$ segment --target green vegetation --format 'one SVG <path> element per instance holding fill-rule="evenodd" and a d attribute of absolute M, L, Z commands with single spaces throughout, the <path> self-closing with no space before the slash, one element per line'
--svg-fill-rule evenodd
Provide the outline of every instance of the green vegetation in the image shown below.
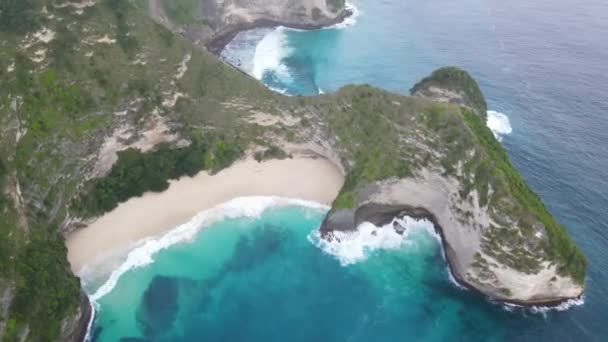
<path fill-rule="evenodd" d="M 178 24 L 189 24 L 195 22 L 198 9 L 198 0 L 161 0 L 161 3 L 165 12 L 172 22 Z"/>
<path fill-rule="evenodd" d="M 38 27 L 40 18 L 40 14 L 41 2 L 37 0 L 2 0 L 0 3 L 0 31 L 5 31 L 18 33 L 22 33 L 30 31 Z"/>
<path fill-rule="evenodd" d="M 6 144 L 8 139 L 15 139 L 12 135 L 0 137 L 2 152 L 14 155 L 13 161 L 7 162 L 4 157 L 0 159 L 0 279 L 12 279 L 15 285 L 15 295 L 7 321 L 7 327 L 3 337 L 3 341 L 16 341 L 25 326 L 29 327 L 29 340 L 38 341 L 48 341 L 55 340 L 60 330 L 62 321 L 70 314 L 74 314 L 80 299 L 80 285 L 78 279 L 71 274 L 66 258 L 66 251 L 63 239 L 58 232 L 55 221 L 39 208 L 28 208 L 27 229 L 22 226 L 24 218 L 20 219 L 13 202 L 9 196 L 5 196 L 8 175 L 16 170 L 22 187 L 38 182 L 37 175 L 43 173 L 49 174 L 49 170 L 41 169 L 40 165 L 31 161 L 40 153 L 38 145 L 63 132 L 72 135 L 74 131 L 65 127 L 73 125 L 77 128 L 81 113 L 92 105 L 79 87 L 63 85 L 54 69 L 48 69 L 38 75 L 30 73 L 31 65 L 23 56 L 17 55 L 15 59 L 15 75 L 13 84 L 1 83 L 2 89 L 23 94 L 20 110 L 22 123 L 27 125 L 28 136 L 23 137 L 19 145 Z M 43 201 L 45 205 L 49 205 L 44 192 L 37 194 Z M 0 119 L 6 118 L 10 113 L 4 112 Z"/>
<path fill-rule="evenodd" d="M 19 257 L 18 270 L 17 294 L 12 305 L 11 319 L 14 329 L 6 332 L 5 341 L 15 340 L 22 324 L 29 321 L 30 333 L 29 339 L 33 341 L 50 341 L 55 340 L 60 331 L 62 319 L 74 313 L 80 302 L 80 281 L 70 273 L 68 262 L 65 257 L 67 253 L 63 238 L 57 233 L 57 228 L 52 226 L 46 227 L 41 224 L 32 232 L 29 242 Z"/>
<path fill-rule="evenodd" d="M 512 295 L 512 291 L 510 289 L 506 288 L 501 288 L 500 291 L 502 294 L 508 297 L 511 297 Z"/>
<path fill-rule="evenodd" d="M 435 71 L 429 76 L 421 80 L 412 87 L 410 91 L 413 94 L 418 91 L 433 86 L 437 86 L 446 89 L 455 90 L 464 92 L 469 102 L 471 102 L 466 104 L 478 111 L 478 114 L 482 116 L 485 122 L 487 109 L 487 105 L 484 97 L 476 81 L 465 71 L 456 67 L 443 67 Z"/>
<path fill-rule="evenodd" d="M 548 228 L 547 253 L 532 253 L 534 257 L 550 255 L 564 274 L 573 274 L 580 282 L 584 276 L 584 257 L 510 165 L 505 153 L 476 115 L 470 112 L 461 114 L 459 106 L 433 103 L 426 98 L 398 96 L 369 86 L 347 86 L 334 95 L 289 98 L 274 94 L 250 77 L 198 49 L 144 15 L 144 1 L 105 0 L 76 16 L 74 7 L 57 8 L 52 2 L 36 0 L 0 0 L 0 125 L 4 128 L 0 140 L 0 291 L 14 284 L 16 295 L 8 314 L 0 319 L 8 325 L 1 339 L 13 341 L 28 328 L 30 341 L 56 341 L 62 321 L 76 311 L 80 298 L 78 281 L 69 270 L 60 230 L 69 216 L 94 217 L 112 209 L 121 202 L 149 191 L 160 191 L 168 187 L 168 180 L 203 170 L 217 171 L 230 165 L 249 146 L 265 146 L 256 156 L 257 160 L 288 157 L 280 147 L 265 143 L 269 138 L 296 144 L 320 138 L 331 144 L 347 171 L 346 181 L 333 207 L 352 208 L 358 190 L 372 182 L 411 175 L 424 167 L 456 177 L 463 188 L 460 195 L 465 201 L 473 188 L 479 190 L 480 203 L 512 218 L 523 218 L 518 230 L 495 229 L 490 237 L 494 244 L 506 240 L 522 245 L 512 256 L 492 255 L 519 269 L 533 270 L 536 261 L 523 251 L 528 241 L 515 239 L 513 231 L 527 235 L 536 217 Z M 158 145 L 152 152 L 142 153 L 133 149 L 120 152 L 116 163 L 106 177 L 91 180 L 101 147 L 110 135 L 128 145 L 161 119 L 173 133 L 192 142 L 189 146 Z M 466 90 L 471 107 L 485 114 L 485 102 L 475 82 L 462 70 L 450 68 L 435 72 L 422 86 L 432 84 Z M 200 9 L 196 0 L 162 0 L 163 5 L 176 22 L 191 22 Z M 247 120 L 255 110 L 274 115 L 288 113 L 301 121 L 298 125 L 260 126 Z M 51 42 L 32 41 L 31 47 L 20 46 L 26 34 L 43 26 L 56 33 Z M 501 202 L 515 199 L 535 217 L 514 210 Z M 173 107 L 163 103 L 175 93 L 185 94 Z M 32 59 L 40 49 L 46 49 L 46 60 L 37 64 Z M 181 78 L 175 76 L 186 55 L 191 57 Z M 341 10 L 344 0 L 327 0 L 328 6 Z M 117 40 L 117 44 L 95 42 L 105 35 Z M 48 15 L 38 15 L 42 3 L 47 3 Z M 502 173 L 508 178 L 510 192 L 504 189 Z M 14 199 L 17 184 L 22 191 L 18 201 Z M 459 176 L 460 168 L 467 177 Z"/>
<path fill-rule="evenodd" d="M 94 106 L 93 99 L 79 87 L 74 85 L 66 86 L 59 79 L 57 72 L 52 69 L 47 69 L 38 77 L 33 77 L 28 73 L 18 73 L 17 80 L 18 86 L 25 95 L 21 106 L 22 118 L 27 120 L 28 136 L 23 139 L 18 147 L 19 152 L 16 158 L 16 163 L 23 181 L 33 181 L 42 170 L 30 162 L 32 157 L 43 153 L 39 148 L 40 142 L 49 139 L 58 134 L 64 134 L 72 139 L 76 139 L 90 128 L 90 123 L 97 118 L 86 118 L 81 116 Z M 22 70 L 21 65 L 18 70 Z"/>
<path fill-rule="evenodd" d="M 345 5 L 345 0 L 326 0 L 326 3 L 331 11 L 334 12 L 336 12 L 343 9 Z"/>
<path fill-rule="evenodd" d="M 52 40 L 49 47 L 49 56 L 53 67 L 59 70 L 64 69 L 73 72 L 75 68 L 73 55 L 80 42 L 79 38 L 74 32 L 67 28 L 66 24 L 62 23 L 56 26 L 55 31 L 55 39 Z"/>
<path fill-rule="evenodd" d="M 354 204 L 355 193 L 359 186 L 383 179 L 394 178 L 403 178 L 411 175 L 419 163 L 418 156 L 411 147 L 398 149 L 395 142 L 399 140 L 401 135 L 411 128 L 411 116 L 405 115 L 400 107 L 394 104 L 398 97 L 368 86 L 353 87 L 349 86 L 340 90 L 337 95 L 325 98 L 318 110 L 322 111 L 333 132 L 340 140 L 341 144 L 351 152 L 352 165 L 348 168 L 345 183 L 333 205 L 338 208 L 351 208 Z M 427 101 L 416 99 L 408 99 L 410 107 L 422 110 L 428 105 Z"/>
<path fill-rule="evenodd" d="M 198 172 L 204 169 L 216 171 L 228 166 L 242 155 L 242 150 L 236 142 L 219 139 L 209 142 L 195 136 L 189 146 L 175 149 L 171 149 L 168 144 L 161 144 L 154 152 L 144 153 L 134 149 L 129 149 L 118 153 L 118 160 L 106 177 L 91 181 L 86 187 L 82 196 L 74 201 L 73 206 L 74 211 L 84 217 L 92 217 L 100 215 L 113 209 L 120 203 L 134 197 L 140 196 L 146 191 L 159 192 L 166 190 L 169 185 L 168 180 L 178 178 L 182 176 L 193 176 Z"/>
<path fill-rule="evenodd" d="M 585 256 L 570 237 L 565 228 L 556 221 L 546 208 L 536 193 L 529 188 L 523 178 L 511 164 L 505 150 L 495 138 L 490 130 L 478 116 L 470 110 L 463 108 L 462 113 L 463 118 L 478 142 L 483 148 L 487 156 L 493 164 L 494 168 L 500 172 L 504 177 L 511 195 L 526 211 L 540 221 L 545 227 L 548 237 L 547 253 L 557 264 L 561 274 L 570 276 L 582 285 L 584 281 L 586 264 Z"/>
<path fill-rule="evenodd" d="M 116 32 L 116 38 L 119 45 L 130 58 L 134 58 L 140 47 L 139 43 L 136 38 L 129 34 L 129 23 L 130 11 L 134 9 L 132 2 L 121 0 L 105 0 L 105 5 L 112 10 L 116 20 L 117 31 Z"/>
<path fill-rule="evenodd" d="M 5 180 L 7 172 L 7 169 L 1 157 L 0 160 L 0 211 L 2 211 L 7 204 L 8 200 L 5 196 L 4 192 L 3 191 L 5 184 Z"/>
<path fill-rule="evenodd" d="M 72 7 L 58 8 L 49 3 L 47 7 L 49 16 L 43 16 L 39 23 L 56 33 L 49 43 L 35 41 L 31 47 L 18 47 L 27 33 L 39 28 L 37 6 L 27 7 L 28 0 L 10 1 L 0 1 L 0 42 L 0 123 L 4 130 L 0 138 L 0 292 L 12 287 L 16 295 L 7 314 L 0 318 L 6 325 L 1 341 L 13 341 L 29 330 L 28 341 L 56 341 L 63 320 L 75 314 L 81 299 L 79 282 L 69 269 L 61 229 L 82 183 L 90 173 L 104 138 L 123 123 L 136 131 L 149 122 L 155 108 L 182 137 L 190 137 L 183 127 L 192 127 L 192 131 L 204 132 L 206 139 L 192 145 L 201 147 L 166 150 L 167 146 L 158 146 L 156 158 L 144 158 L 129 150 L 121 160 L 125 166 L 113 182 L 100 180 L 105 187 L 85 183 L 84 190 L 98 190 L 79 206 L 85 217 L 109 207 L 124 195 L 118 185 L 128 183 L 127 189 L 131 194 L 164 187 L 168 178 L 204 169 L 215 171 L 227 166 L 242 154 L 242 149 L 258 131 L 249 127 L 237 127 L 239 116 L 248 114 L 248 107 L 227 110 L 222 104 L 237 95 L 263 110 L 270 111 L 263 103 L 274 97 L 262 86 L 207 54 L 193 49 L 183 39 L 149 20 L 144 13 L 134 10 L 128 1 L 106 0 L 76 16 Z M 28 10 L 36 20 L 30 27 L 9 27 L 5 10 L 9 4 Z M 161 106 L 166 94 L 178 91 L 188 94 L 188 100 L 182 99 L 171 110 Z M 194 55 L 188 65 L 189 72 L 177 82 L 173 82 L 178 66 L 186 54 Z M 35 52 L 45 48 L 46 60 L 40 63 L 32 62 Z M 18 181 L 23 200 L 17 203 L 8 191 L 14 192 Z M 117 44 L 93 43 L 106 35 L 117 40 Z M 139 163 L 152 166 L 157 172 L 144 172 Z M 146 60 L 146 65 L 133 63 L 133 56 Z M 127 178 L 133 175 L 141 175 L 131 185 Z M 126 116 L 113 115 L 128 108 L 130 112 Z M 93 195 L 100 195 L 99 203 L 94 200 Z M 139 47 L 146 45 L 145 56 Z"/>
<path fill-rule="evenodd" d="M 362 149 L 356 154 L 354 166 L 348 172 L 343 186 L 338 196 L 332 205 L 337 208 L 352 208 L 354 205 L 355 192 L 359 185 L 366 184 L 385 179 L 396 178 L 404 178 L 413 176 L 411 167 L 407 161 L 396 158 L 382 158 L 378 145 L 368 150 Z"/>
<path fill-rule="evenodd" d="M 270 159 L 284 159 L 290 157 L 292 157 L 279 147 L 275 146 L 276 145 L 271 145 L 271 146 L 262 151 L 259 151 L 254 154 L 254 159 L 259 162 Z"/>
<path fill-rule="evenodd" d="M 28 96 L 24 98 L 23 108 L 23 112 L 28 114 L 29 128 L 34 136 L 41 138 L 45 135 L 53 132 L 63 120 L 77 120 L 82 112 L 86 111 L 93 106 L 92 99 L 78 87 L 74 86 L 65 86 L 60 83 L 56 72 L 52 69 L 48 69 L 41 74 L 38 80 L 29 83 L 30 88 Z"/>
<path fill-rule="evenodd" d="M 11 200 L 5 193 L 6 180 L 8 172 L 7 166 L 6 166 L 3 161 L 0 157 L 0 279 L 2 274 L 10 274 L 12 270 L 12 263 L 11 256 L 13 253 L 13 242 L 11 238 L 13 226 L 14 223 L 12 215 L 12 205 Z"/>

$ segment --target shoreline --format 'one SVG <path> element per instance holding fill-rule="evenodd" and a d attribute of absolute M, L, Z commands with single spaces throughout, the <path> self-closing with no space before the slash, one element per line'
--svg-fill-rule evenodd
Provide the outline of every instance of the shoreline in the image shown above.
<path fill-rule="evenodd" d="M 274 196 L 300 199 L 330 205 L 337 195 L 344 181 L 343 174 L 337 166 L 325 158 L 294 155 L 294 159 L 270 160 L 259 163 L 252 159 L 241 160 L 213 175 L 203 171 L 193 177 L 183 177 L 177 180 L 172 180 L 168 189 L 160 193 L 146 193 L 140 197 L 134 198 L 122 203 L 115 209 L 99 217 L 87 227 L 76 230 L 66 237 L 66 244 L 68 251 L 68 259 L 74 273 L 78 274 L 84 267 L 99 264 L 114 255 L 126 252 L 141 240 L 165 233 L 186 222 L 202 211 L 209 209 L 238 197 L 255 196 Z"/>
<path fill-rule="evenodd" d="M 491 302 L 531 309 L 539 309 L 543 308 L 558 309 L 561 305 L 584 298 L 584 293 L 576 297 L 568 297 L 534 301 L 513 300 L 502 298 L 497 298 L 490 296 L 466 281 L 459 273 L 455 272 L 456 268 L 452 259 L 453 250 L 447 241 L 442 227 L 433 213 L 422 207 L 416 207 L 405 205 L 396 205 L 373 203 L 369 203 L 357 209 L 354 214 L 356 218 L 353 227 L 343 225 L 339 228 L 327 229 L 326 223 L 332 212 L 328 213 L 320 229 L 322 238 L 332 238 L 331 232 L 336 231 L 343 231 L 356 230 L 360 223 L 366 221 L 380 227 L 389 223 L 395 218 L 399 218 L 406 216 L 416 219 L 422 219 L 427 220 L 432 223 L 434 231 L 439 235 L 441 242 L 441 250 L 449 273 L 458 286 L 484 298 Z M 363 208 L 363 212 L 359 211 Z"/>
<path fill-rule="evenodd" d="M 329 20 L 325 23 L 321 24 L 301 24 L 277 21 L 268 19 L 259 19 L 252 22 L 239 24 L 223 32 L 219 33 L 208 42 L 205 45 L 208 51 L 219 58 L 222 52 L 225 48 L 234 38 L 238 33 L 249 30 L 261 28 L 271 28 L 281 26 L 292 29 L 303 30 L 317 30 L 333 26 L 343 22 L 348 18 L 354 15 L 355 11 L 350 8 L 345 8 L 336 18 Z"/>

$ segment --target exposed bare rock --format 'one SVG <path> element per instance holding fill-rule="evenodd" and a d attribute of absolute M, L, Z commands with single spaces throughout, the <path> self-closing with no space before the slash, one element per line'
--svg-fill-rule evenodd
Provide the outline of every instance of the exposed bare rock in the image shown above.
<path fill-rule="evenodd" d="M 314 29 L 339 23 L 353 13 L 345 9 L 344 2 L 319 0 L 196 0 L 189 22 L 180 22 L 170 16 L 171 8 L 165 8 L 160 0 L 149 0 L 149 13 L 155 20 L 171 29 L 180 31 L 194 43 L 205 45 L 212 53 L 219 54 L 223 48 L 234 36 L 237 32 L 257 27 L 280 26 L 278 25 L 302 29 Z"/>

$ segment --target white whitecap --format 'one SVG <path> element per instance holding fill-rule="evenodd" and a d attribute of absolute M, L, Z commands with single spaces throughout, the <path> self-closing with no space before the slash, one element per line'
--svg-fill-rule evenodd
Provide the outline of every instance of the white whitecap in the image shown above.
<path fill-rule="evenodd" d="M 292 206 L 301 206 L 318 209 L 329 210 L 327 206 L 315 202 L 277 197 L 270 197 L 255 196 L 251 197 L 239 197 L 210 209 L 201 212 L 189 221 L 160 236 L 145 239 L 140 242 L 135 249 L 129 252 L 125 260 L 89 298 L 94 303 L 112 291 L 123 274 L 131 270 L 151 264 L 156 253 L 178 243 L 190 241 L 194 238 L 201 228 L 223 219 L 229 218 L 250 217 L 257 218 L 267 209 L 271 207 Z"/>
<path fill-rule="evenodd" d="M 347 232 L 337 231 L 331 233 L 332 237 L 328 239 L 320 237 L 320 230 L 313 231 L 308 237 L 309 241 L 326 253 L 333 256 L 339 261 L 342 266 L 346 266 L 366 260 L 371 253 L 376 250 L 385 250 L 398 249 L 412 242 L 409 238 L 412 232 L 423 230 L 427 232 L 440 242 L 440 237 L 437 235 L 431 222 L 427 220 L 418 220 L 406 216 L 402 219 L 396 218 L 390 223 L 382 227 L 378 227 L 368 222 L 364 222 L 359 225 L 356 230 Z M 394 223 L 401 226 L 405 229 L 402 234 L 397 233 L 393 227 Z"/>
<path fill-rule="evenodd" d="M 535 314 L 539 314 L 545 317 L 549 312 L 554 311 L 560 312 L 568 310 L 575 306 L 583 306 L 585 302 L 585 298 L 583 294 L 583 296 L 565 301 L 556 306 L 550 306 L 552 307 L 544 306 L 534 306 L 528 307 L 515 304 L 507 303 L 498 303 L 507 311 L 512 312 L 517 309 L 522 310 Z"/>
<path fill-rule="evenodd" d="M 275 76 L 284 81 L 288 81 L 290 76 L 288 67 L 284 63 L 284 59 L 290 55 L 293 51 L 293 49 L 289 47 L 287 36 L 284 27 L 277 27 L 277 28 L 266 33 L 256 46 L 253 59 L 252 76 L 261 81 L 265 74 L 269 72 L 273 72 Z"/>
<path fill-rule="evenodd" d="M 288 89 L 286 88 L 279 88 L 275 87 L 267 86 L 269 89 L 273 91 L 281 94 L 287 96 L 292 96 L 288 91 Z"/>
<path fill-rule="evenodd" d="M 551 307 L 537 306 L 533 306 L 531 309 L 532 312 L 535 313 L 545 314 L 550 311 L 565 311 L 569 309 L 574 306 L 582 306 L 585 301 L 584 295 L 575 299 L 570 299 L 556 306 Z"/>
<path fill-rule="evenodd" d="M 90 299 L 89 303 L 91 314 L 88 321 L 85 336 L 83 340 L 85 342 L 90 342 L 92 338 L 91 333 L 93 324 L 95 320 L 96 314 L 97 313 L 92 301 Z"/>
<path fill-rule="evenodd" d="M 492 110 L 487 110 L 487 120 L 486 124 L 490 129 L 498 140 L 501 141 L 503 136 L 508 135 L 512 133 L 512 128 L 508 116 L 502 113 Z"/>
<path fill-rule="evenodd" d="M 345 4 L 345 10 L 351 11 L 352 13 L 349 17 L 345 18 L 342 22 L 336 24 L 328 27 L 328 29 L 342 29 L 350 27 L 356 24 L 359 17 L 362 13 L 361 9 L 360 11 L 354 4 L 347 2 Z"/>

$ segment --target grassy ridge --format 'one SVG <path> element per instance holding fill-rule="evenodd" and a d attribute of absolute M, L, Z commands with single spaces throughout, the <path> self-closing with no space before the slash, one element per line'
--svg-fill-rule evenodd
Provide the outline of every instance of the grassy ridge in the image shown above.
<path fill-rule="evenodd" d="M 457 67 L 444 67 L 434 71 L 431 75 L 418 82 L 412 87 L 410 91 L 412 94 L 424 88 L 432 86 L 436 86 L 441 88 L 459 91 L 463 91 L 470 102 L 472 107 L 477 110 L 479 114 L 485 119 L 487 108 L 487 104 L 483 95 L 476 81 L 465 71 Z"/>
<path fill-rule="evenodd" d="M 464 107 L 461 112 L 463 118 L 478 142 L 482 147 L 496 169 L 500 171 L 504 176 L 511 194 L 526 210 L 537 218 L 545 226 L 549 241 L 546 247 L 549 256 L 557 262 L 559 272 L 564 275 L 569 275 L 580 284 L 584 283 L 586 260 L 584 255 L 568 234 L 565 228 L 557 222 L 544 205 L 538 195 L 529 188 L 521 175 L 512 165 L 505 150 L 495 138 L 492 133 L 479 116 Z"/>
<path fill-rule="evenodd" d="M 198 9 L 198 0 L 160 0 L 161 4 L 166 13 L 169 17 L 173 23 L 180 24 L 188 24 L 196 22 L 196 18 Z"/>

